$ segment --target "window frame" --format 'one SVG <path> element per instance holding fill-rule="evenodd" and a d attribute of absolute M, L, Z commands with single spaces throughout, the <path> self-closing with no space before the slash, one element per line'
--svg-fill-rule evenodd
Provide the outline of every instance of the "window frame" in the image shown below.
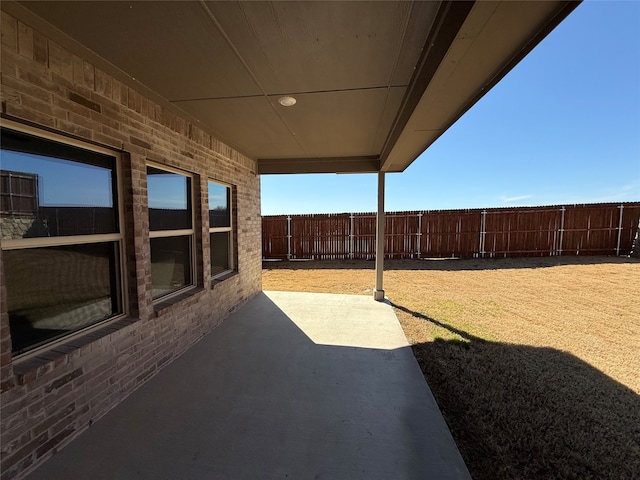
<path fill-rule="evenodd" d="M 207 220 L 209 223 L 210 215 L 210 206 L 208 202 L 209 194 L 209 184 L 211 183 L 228 188 L 229 216 L 229 227 L 211 227 L 209 224 L 209 240 L 212 233 L 229 232 L 229 237 L 228 260 L 229 268 L 215 274 L 211 273 L 211 280 L 217 279 L 236 270 L 234 248 L 235 237 L 234 232 L 234 219 L 233 196 L 233 185 L 210 178 L 207 178 Z M 210 249 L 208 261 L 211 265 L 212 246 L 210 241 L 209 249 Z"/>
<path fill-rule="evenodd" d="M 197 243 L 196 235 L 195 198 L 196 174 L 156 162 L 147 161 L 144 166 L 190 178 L 189 199 L 191 207 L 191 229 L 161 230 L 151 230 L 150 225 L 149 226 L 148 236 L 149 240 L 156 238 L 165 238 L 185 236 L 189 236 L 191 277 L 190 280 L 191 283 L 175 290 L 158 296 L 153 298 L 153 304 L 158 304 L 197 287 L 197 260 L 196 249 Z M 150 211 L 148 188 L 148 176 L 145 168 L 145 172 L 147 183 L 147 207 Z M 152 263 L 150 255 L 149 260 L 150 268 Z M 149 242 L 149 252 L 151 255 L 151 246 Z M 150 221 L 149 211 L 147 217 Z M 152 296 L 153 294 L 153 282 L 152 284 Z"/>
<path fill-rule="evenodd" d="M 30 358 L 80 336 L 126 317 L 129 312 L 129 301 L 126 270 L 126 261 L 127 253 L 125 237 L 125 221 L 123 199 L 123 169 L 122 152 L 117 150 L 67 136 L 0 117 L 0 128 L 30 135 L 42 140 L 54 142 L 110 156 L 115 158 L 115 208 L 118 221 L 118 232 L 105 234 L 84 234 L 47 237 L 37 237 L 17 239 L 0 239 L 0 249 L 3 251 L 20 250 L 61 246 L 106 243 L 116 243 L 118 249 L 116 287 L 121 312 L 105 319 L 97 321 L 50 340 L 44 340 L 20 351 L 12 350 L 12 358 Z"/>

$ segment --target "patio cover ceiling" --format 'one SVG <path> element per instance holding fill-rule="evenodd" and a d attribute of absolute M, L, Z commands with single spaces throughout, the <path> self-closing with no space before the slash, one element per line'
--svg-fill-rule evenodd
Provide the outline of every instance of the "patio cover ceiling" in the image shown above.
<path fill-rule="evenodd" d="M 429 2 L 425 1 L 379 2 L 255 2 L 169 1 L 165 2 L 83 1 L 28 1 L 2 6 L 19 17 L 26 15 L 68 46 L 89 50 L 106 61 L 100 66 L 132 86 L 169 102 L 222 140 L 258 161 L 258 173 L 367 172 L 398 172 L 406 168 L 575 8 L 576 2 L 556 1 Z M 298 103 L 288 108 L 277 103 L 281 96 L 294 96 Z"/>

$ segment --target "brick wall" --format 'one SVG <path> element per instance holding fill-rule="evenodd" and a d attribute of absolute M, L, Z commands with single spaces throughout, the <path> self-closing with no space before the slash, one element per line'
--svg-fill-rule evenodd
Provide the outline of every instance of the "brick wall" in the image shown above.
<path fill-rule="evenodd" d="M 1 321 L 0 326 L 1 441 L 1 479 L 20 478 L 58 450 L 216 326 L 238 306 L 261 290 L 261 241 L 260 188 L 255 162 L 222 143 L 159 100 L 153 100 L 2 11 L 2 43 L 1 96 L 3 117 L 123 151 L 122 173 L 126 254 L 125 264 L 128 296 L 128 316 L 29 358 L 12 358 L 5 283 L 0 256 Z M 146 170 L 148 160 L 195 173 L 197 258 L 198 263 L 197 288 L 159 305 L 152 302 Z M 234 185 L 233 203 L 236 213 L 237 275 L 212 285 L 210 281 L 207 188 L 208 178 Z"/>

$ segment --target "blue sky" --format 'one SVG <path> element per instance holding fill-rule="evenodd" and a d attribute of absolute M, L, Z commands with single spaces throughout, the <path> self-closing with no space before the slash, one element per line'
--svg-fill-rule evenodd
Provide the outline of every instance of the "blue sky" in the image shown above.
<path fill-rule="evenodd" d="M 155 173 L 147 176 L 148 198 L 149 208 L 164 209 L 187 210 L 187 183 L 188 179 L 187 176 L 170 173 L 163 174 L 157 172 L 157 168 Z"/>
<path fill-rule="evenodd" d="M 500 82 L 424 153 L 404 173 L 386 174 L 386 211 L 498 207 L 607 202 L 640 201 L 640 0 L 625 1 L 585 1 Z M 325 175 L 262 175 L 262 211 L 263 215 L 310 213 L 359 212 L 376 210 L 377 178 L 375 174 Z"/>
<path fill-rule="evenodd" d="M 45 206 L 110 207 L 113 205 L 111 172 L 109 169 L 71 161 L 32 154 L 2 150 L 2 169 L 12 171 L 38 174 L 38 180 L 39 206 Z"/>
<path fill-rule="evenodd" d="M 217 208 L 220 209 L 228 209 L 227 200 L 227 187 L 221 185 L 214 182 L 208 182 L 208 197 L 209 209 L 212 210 Z"/>

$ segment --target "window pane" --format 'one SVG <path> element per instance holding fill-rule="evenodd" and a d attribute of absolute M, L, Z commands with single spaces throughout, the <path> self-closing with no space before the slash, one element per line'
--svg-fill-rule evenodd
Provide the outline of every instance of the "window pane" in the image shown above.
<path fill-rule="evenodd" d="M 122 312 L 121 301 L 119 296 L 118 245 L 114 242 L 3 251 L 7 290 L 7 300 L 13 351 L 21 351 L 47 340 L 64 335 Z"/>
<path fill-rule="evenodd" d="M 210 228 L 219 227 L 231 227 L 230 202 L 230 188 L 213 182 L 208 182 L 209 212 L 209 216 Z"/>
<path fill-rule="evenodd" d="M 230 236 L 230 232 L 215 232 L 210 234 L 211 256 L 211 272 L 212 276 L 230 269 L 229 256 Z"/>
<path fill-rule="evenodd" d="M 118 229 L 116 190 L 115 158 L 110 156 L 3 129 L 2 134 L 2 151 L 0 222 L 2 238 L 6 239 L 116 233 Z"/>
<path fill-rule="evenodd" d="M 153 298 L 157 298 L 180 289 L 191 284 L 191 236 L 179 236 L 175 237 L 150 238 L 151 250 L 151 266 L 153 293 Z"/>
<path fill-rule="evenodd" d="M 189 177 L 147 166 L 147 178 L 149 213 L 150 231 L 190 229 L 192 225 L 191 204 L 191 183 Z"/>

